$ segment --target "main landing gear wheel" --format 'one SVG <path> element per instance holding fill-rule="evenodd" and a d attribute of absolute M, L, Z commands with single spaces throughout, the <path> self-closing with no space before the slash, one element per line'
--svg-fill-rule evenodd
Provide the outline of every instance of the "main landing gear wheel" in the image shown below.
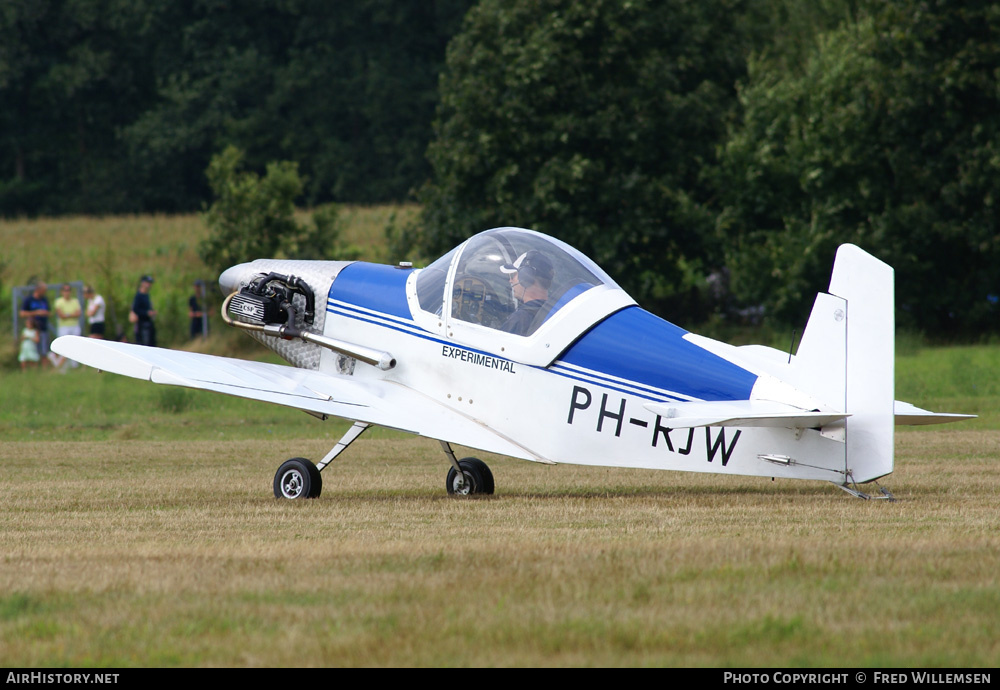
<path fill-rule="evenodd" d="M 320 496 L 322 485 L 320 470 L 310 460 L 303 458 L 292 458 L 282 464 L 275 475 L 273 485 L 274 494 L 276 498 L 298 499 L 303 498 L 316 498 Z"/>
<path fill-rule="evenodd" d="M 479 459 L 470 457 L 460 460 L 458 464 L 462 470 L 462 477 L 460 478 L 458 473 L 454 467 L 450 468 L 447 476 L 446 488 L 449 495 L 494 494 L 494 479 L 492 473 L 487 465 Z"/>

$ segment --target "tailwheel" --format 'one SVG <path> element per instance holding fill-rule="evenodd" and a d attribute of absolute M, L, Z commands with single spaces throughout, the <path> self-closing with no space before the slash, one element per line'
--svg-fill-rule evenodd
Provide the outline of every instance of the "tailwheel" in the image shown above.
<path fill-rule="evenodd" d="M 273 489 L 276 498 L 298 499 L 303 498 L 316 498 L 320 496 L 322 485 L 320 470 L 309 460 L 304 458 L 292 458 L 283 463 L 274 476 Z"/>
<path fill-rule="evenodd" d="M 479 459 L 470 457 L 457 462 L 462 471 L 460 476 L 454 467 L 450 468 L 447 476 L 446 485 L 447 492 L 451 495 L 462 495 L 485 494 L 490 495 L 494 493 L 494 479 L 492 473 L 487 465 Z"/>

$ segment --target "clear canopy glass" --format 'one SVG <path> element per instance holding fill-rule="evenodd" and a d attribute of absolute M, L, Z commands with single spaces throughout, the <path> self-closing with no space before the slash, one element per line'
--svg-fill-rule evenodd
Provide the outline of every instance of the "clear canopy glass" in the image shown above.
<path fill-rule="evenodd" d="M 611 278 L 587 257 L 559 240 L 533 231 L 515 228 L 499 228 L 478 234 L 422 270 L 415 282 L 420 309 L 441 316 L 447 308 L 452 319 L 528 337 L 554 315 L 588 290 L 599 285 L 617 286 Z"/>

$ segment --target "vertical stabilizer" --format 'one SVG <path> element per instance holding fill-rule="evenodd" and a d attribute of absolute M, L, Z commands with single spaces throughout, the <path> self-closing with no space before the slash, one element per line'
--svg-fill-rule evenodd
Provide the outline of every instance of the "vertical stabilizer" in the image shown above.
<path fill-rule="evenodd" d="M 847 480 L 862 483 L 885 475 L 893 471 L 894 395 L 894 273 L 891 267 L 853 245 L 845 244 L 838 249 L 828 293 L 818 294 L 795 359 L 787 378 L 795 386 L 834 408 L 849 413 L 845 430 Z"/>
<path fill-rule="evenodd" d="M 893 471 L 894 397 L 894 273 L 891 267 L 855 246 L 847 244 L 838 249 L 829 290 L 832 295 L 846 300 L 846 411 L 852 415 L 847 421 L 847 477 L 859 483 L 874 480 Z"/>
<path fill-rule="evenodd" d="M 782 398 L 780 393 L 767 389 L 758 390 L 767 379 L 762 375 L 754 389 L 755 398 L 775 399 L 803 408 L 815 406 L 814 412 L 847 413 L 846 420 L 828 422 L 819 430 L 825 439 L 842 441 L 840 470 L 846 484 L 871 481 L 893 472 L 894 426 L 896 422 L 894 394 L 894 272 L 891 267 L 854 245 L 846 244 L 838 248 L 828 293 L 818 293 L 796 355 L 783 363 L 784 355 L 777 350 L 761 346 L 744 346 L 733 354 L 746 356 L 750 368 L 774 378 L 805 395 L 804 399 Z M 957 415 L 936 415 L 899 402 L 903 423 L 930 423 L 929 418 L 944 417 L 953 422 Z M 824 458 L 827 465 L 837 464 L 828 453 Z"/>
<path fill-rule="evenodd" d="M 839 411 L 847 411 L 847 362 L 848 352 L 847 299 L 826 293 L 818 293 L 788 377 L 790 384 Z"/>

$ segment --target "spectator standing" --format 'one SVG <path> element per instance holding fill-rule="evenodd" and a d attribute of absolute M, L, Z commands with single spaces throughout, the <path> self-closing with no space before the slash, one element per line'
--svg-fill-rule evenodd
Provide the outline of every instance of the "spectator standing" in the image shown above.
<path fill-rule="evenodd" d="M 86 299 L 86 310 L 89 326 L 89 330 L 88 337 L 98 339 L 104 339 L 105 333 L 105 316 L 106 306 L 103 297 L 99 294 L 97 294 L 93 286 L 88 284 L 84 289 L 84 295 Z"/>
<path fill-rule="evenodd" d="M 47 357 L 49 350 L 48 318 L 50 314 L 50 307 L 47 298 L 47 285 L 42 281 L 37 281 L 31 294 L 23 300 L 19 314 L 20 318 L 32 317 L 35 329 L 38 333 L 37 348 L 41 363 L 45 366 L 49 361 Z"/>
<path fill-rule="evenodd" d="M 25 318 L 25 324 L 20 337 L 19 360 L 22 371 L 30 367 L 32 368 L 37 367 L 40 359 L 38 347 L 39 339 L 39 333 L 35 326 L 35 322 L 34 317 L 29 316 Z"/>
<path fill-rule="evenodd" d="M 79 300 L 73 293 L 72 285 L 62 284 L 60 291 L 60 295 L 55 301 L 57 336 L 81 335 L 80 318 L 83 311 Z M 50 356 L 55 364 L 59 367 L 68 362 L 70 367 L 75 368 L 79 366 L 78 362 L 54 354 Z"/>
<path fill-rule="evenodd" d="M 202 305 L 202 301 L 204 297 L 204 283 L 201 279 L 194 281 L 194 294 L 189 298 L 190 339 L 207 336 L 206 329 L 204 309 Z"/>
<path fill-rule="evenodd" d="M 138 344 L 156 347 L 156 333 L 154 321 L 156 312 L 153 308 L 149 292 L 154 281 L 151 276 L 145 275 L 140 280 L 140 285 L 133 301 L 132 309 L 129 318 L 135 325 L 135 337 Z"/>

